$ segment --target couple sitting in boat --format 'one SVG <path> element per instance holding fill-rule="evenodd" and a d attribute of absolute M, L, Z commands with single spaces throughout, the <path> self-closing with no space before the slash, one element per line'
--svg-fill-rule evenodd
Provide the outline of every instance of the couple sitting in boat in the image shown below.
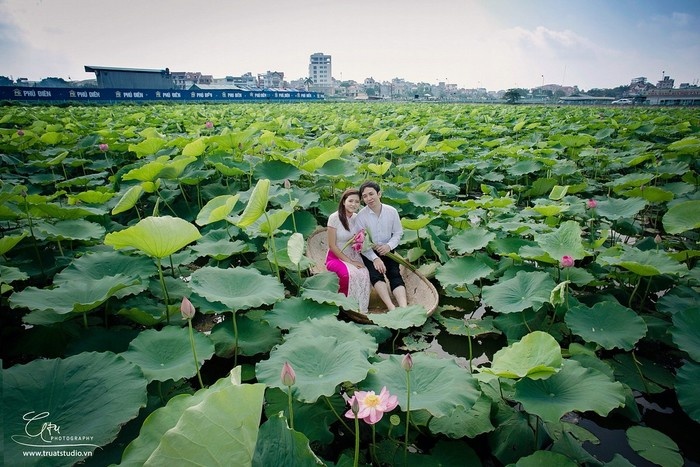
<path fill-rule="evenodd" d="M 349 189 L 344 192 L 340 200 L 338 210 L 329 216 L 327 230 L 329 250 L 326 257 L 326 269 L 339 275 L 339 291 L 349 297 L 357 300 L 361 313 L 367 313 L 371 286 L 373 288 L 388 310 L 393 310 L 396 306 L 403 307 L 407 306 L 407 297 L 405 284 L 400 272 L 399 264 L 387 254 L 397 247 L 403 234 L 403 230 L 397 210 L 391 206 L 381 203 L 381 191 L 377 182 L 367 181 L 362 184 L 359 189 Z M 371 247 L 365 247 L 365 235 L 370 236 Z M 364 202 L 365 206 L 360 210 L 360 200 Z M 397 305 L 391 299 L 392 292 Z M 389 282 L 389 286 L 385 281 L 385 275 Z"/>

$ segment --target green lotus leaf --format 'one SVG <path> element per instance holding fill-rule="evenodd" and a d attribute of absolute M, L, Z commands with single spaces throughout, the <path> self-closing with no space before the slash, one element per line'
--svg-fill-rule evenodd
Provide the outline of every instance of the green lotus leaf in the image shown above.
<path fill-rule="evenodd" d="M 483 287 L 482 296 L 484 303 L 492 308 L 496 313 L 515 313 L 531 308 L 536 311 L 542 304 L 548 301 L 555 284 L 550 275 L 544 272 L 531 272 L 519 271 L 514 278 L 503 280 L 492 286 Z"/>
<path fill-rule="evenodd" d="M 368 317 L 371 321 L 379 326 L 385 327 L 391 329 L 406 329 L 421 326 L 427 321 L 428 315 L 425 308 L 420 305 L 410 305 L 406 307 L 399 307 L 385 313 L 379 313 L 368 315 Z"/>
<path fill-rule="evenodd" d="M 566 186 L 555 185 L 552 189 L 548 197 L 551 200 L 559 201 L 565 197 L 570 187 L 571 186 L 565 185 Z"/>
<path fill-rule="evenodd" d="M 647 327 L 643 319 L 634 311 L 615 302 L 607 301 L 597 303 L 591 308 L 584 305 L 575 306 L 568 311 L 565 317 L 566 323 L 574 334 L 578 335 L 589 342 L 594 342 L 609 350 L 616 348 L 631 351 L 638 341 L 646 335 Z"/>
<path fill-rule="evenodd" d="M 34 234 L 39 238 L 43 235 L 44 238 L 60 240 L 82 240 L 101 239 L 105 233 L 105 228 L 98 224 L 82 219 L 55 222 L 55 224 L 41 224 L 41 227 L 37 228 L 41 235 Z"/>
<path fill-rule="evenodd" d="M 368 328 L 360 328 L 353 324 L 340 321 L 330 316 L 308 320 L 290 330 L 287 339 L 310 340 L 318 336 L 331 337 L 338 339 L 339 342 L 344 342 L 353 343 L 368 356 L 374 354 L 377 350 L 377 342 L 372 336 L 363 330 Z"/>
<path fill-rule="evenodd" d="M 252 356 L 263 353 L 267 353 L 276 345 L 282 342 L 281 332 L 276 328 L 271 327 L 266 321 L 250 319 L 247 315 L 236 317 L 237 320 L 239 355 Z M 229 314 L 222 322 L 216 324 L 211 332 L 210 337 L 215 346 L 215 352 L 217 356 L 224 358 L 233 358 L 236 342 L 232 323 L 233 315 Z"/>
<path fill-rule="evenodd" d="M 310 318 L 321 318 L 325 316 L 337 316 L 339 312 L 338 306 L 320 303 L 310 300 L 305 300 L 299 297 L 293 297 L 277 302 L 273 307 L 272 311 L 266 313 L 265 318 L 269 323 L 283 330 L 287 330 Z"/>
<path fill-rule="evenodd" d="M 255 185 L 245 208 L 239 219 L 237 220 L 236 225 L 243 228 L 250 226 L 264 214 L 268 201 L 268 196 L 270 185 L 270 180 L 266 179 L 260 179 Z"/>
<path fill-rule="evenodd" d="M 162 381 L 193 377 L 198 372 L 194 364 L 188 329 L 171 326 L 167 326 L 160 330 L 147 330 L 142 332 L 131 342 L 127 351 L 121 354 L 125 359 L 139 366 L 149 382 L 154 381 Z M 196 331 L 193 335 L 196 354 L 200 365 L 214 354 L 214 345 L 208 337 Z"/>
<path fill-rule="evenodd" d="M 568 206 L 560 205 L 553 205 L 539 204 L 532 207 L 532 211 L 533 210 L 542 215 L 548 217 L 556 216 L 568 210 Z"/>
<path fill-rule="evenodd" d="M 673 340 L 680 350 L 685 351 L 695 362 L 700 362 L 700 308 L 696 307 L 679 311 L 672 316 L 673 326 L 670 331 Z"/>
<path fill-rule="evenodd" d="M 348 297 L 343 294 L 336 292 L 324 290 L 304 289 L 301 295 L 302 298 L 306 300 L 311 300 L 320 304 L 330 304 L 350 310 L 357 311 L 359 310 L 359 303 L 354 299 Z"/>
<path fill-rule="evenodd" d="M 27 232 L 24 232 L 20 235 L 10 235 L 0 238 L 0 255 L 4 255 L 13 248 L 24 238 L 28 235 Z"/>
<path fill-rule="evenodd" d="M 495 428 L 492 423 L 490 417 L 492 403 L 491 399 L 482 393 L 474 405 L 470 408 L 466 408 L 462 406 L 457 406 L 451 414 L 443 417 L 434 417 L 430 419 L 429 426 L 431 432 L 444 434 L 451 438 L 456 439 L 465 437 L 474 438 L 479 435 L 493 431 Z"/>
<path fill-rule="evenodd" d="M 302 259 L 304 251 L 305 245 L 304 236 L 300 233 L 296 232 L 291 235 L 287 243 L 287 250 L 290 261 L 298 266 Z"/>
<path fill-rule="evenodd" d="M 598 202 L 596 209 L 596 213 L 602 217 L 612 220 L 617 220 L 625 218 L 634 218 L 641 210 L 645 208 L 647 204 L 645 200 L 641 198 L 630 198 L 626 199 L 608 198 Z"/>
<path fill-rule="evenodd" d="M 189 143 L 183 148 L 182 153 L 183 156 L 192 157 L 198 157 L 204 153 L 207 147 L 207 145 L 204 138 L 199 138 Z"/>
<path fill-rule="evenodd" d="M 688 416 L 696 422 L 700 422 L 700 393 L 697 389 L 697 383 L 700 379 L 700 364 L 696 362 L 685 362 L 683 366 L 678 369 L 676 376 L 676 383 L 675 385 L 678 401 L 680 405 Z"/>
<path fill-rule="evenodd" d="M 670 234 L 679 234 L 694 229 L 700 228 L 700 200 L 691 200 L 678 203 L 670 207 L 663 216 L 662 221 L 665 231 Z"/>
<path fill-rule="evenodd" d="M 280 182 L 286 180 L 298 180 L 302 172 L 293 165 L 288 163 L 277 160 L 269 160 L 255 166 L 254 173 L 257 179 L 268 179 L 274 182 Z"/>
<path fill-rule="evenodd" d="M 35 210 L 35 214 L 39 217 L 51 219 L 60 219 L 64 220 L 85 218 L 91 216 L 101 216 L 107 212 L 103 207 L 91 207 L 83 206 L 79 207 L 62 205 L 50 203 L 46 203 L 44 204 L 39 204 L 34 206 Z"/>
<path fill-rule="evenodd" d="M 139 185 L 135 185 L 128 189 L 120 199 L 112 210 L 111 212 L 113 216 L 114 215 L 127 211 L 136 205 L 141 196 L 144 192 L 143 186 Z"/>
<path fill-rule="evenodd" d="M 110 192 L 105 192 L 93 190 L 89 190 L 84 192 L 78 193 L 74 195 L 68 195 L 69 204 L 73 205 L 79 203 L 79 202 L 91 204 L 103 204 L 107 202 L 116 195 L 116 193 Z"/>
<path fill-rule="evenodd" d="M 664 274 L 669 274 L 683 276 L 688 273 L 688 269 L 686 265 L 673 259 L 665 251 L 655 250 L 651 250 L 643 251 L 636 248 L 628 248 L 620 256 L 600 256 L 599 261 L 605 264 L 616 265 L 621 267 L 641 276 L 654 276 Z"/>
<path fill-rule="evenodd" d="M 430 357 L 422 353 L 413 354 L 413 369 L 409 372 L 411 396 L 410 405 L 411 411 L 425 409 L 436 417 L 450 416 L 457 407 L 463 407 L 468 410 L 474 406 L 481 394 L 477 381 L 466 369 L 459 367 L 452 359 L 439 359 Z M 374 390 L 377 395 L 385 386 L 392 395 L 396 395 L 401 409 L 406 410 L 407 406 L 407 395 L 406 372 L 401 366 L 402 356 L 389 355 L 387 359 L 372 365 L 373 370 L 364 382 L 359 385 L 362 390 Z"/>
<path fill-rule="evenodd" d="M 197 216 L 196 224 L 202 226 L 225 219 L 230 214 L 241 195 L 237 194 L 235 195 L 224 195 L 218 196 L 210 200 L 200 211 Z"/>
<path fill-rule="evenodd" d="M 348 406 L 339 393 L 328 398 L 322 398 L 313 403 L 305 403 L 292 399 L 295 429 L 301 432 L 312 442 L 316 441 L 324 445 L 333 442 L 334 436 L 330 429 L 331 425 L 337 421 L 336 415 L 344 412 Z M 270 418 L 281 412 L 288 418 L 288 398 L 287 389 L 267 388 L 264 408 L 266 416 Z"/>
<path fill-rule="evenodd" d="M 417 218 L 413 219 L 405 217 L 401 217 L 401 223 L 403 228 L 409 230 L 418 230 L 428 225 L 434 218 L 430 216 L 420 216 Z"/>
<path fill-rule="evenodd" d="M 670 201 L 674 199 L 674 194 L 671 192 L 658 187 L 648 186 L 622 192 L 624 196 L 642 198 L 651 203 L 661 203 Z"/>
<path fill-rule="evenodd" d="M 676 286 L 657 300 L 657 311 L 671 315 L 681 310 L 696 308 L 697 304 L 700 303 L 700 293 L 692 288 L 683 286 Z"/>
<path fill-rule="evenodd" d="M 5 284 L 10 284 L 15 281 L 24 280 L 28 279 L 29 277 L 26 273 L 22 271 L 18 268 L 0 265 L 0 283 Z"/>
<path fill-rule="evenodd" d="M 425 208 L 435 209 L 439 207 L 441 203 L 440 200 L 431 194 L 426 192 L 420 192 L 412 191 L 408 194 L 408 198 L 414 205 Z"/>
<path fill-rule="evenodd" d="M 46 465 L 47 458 L 51 460 L 50 465 L 72 466 L 83 457 L 38 456 L 30 459 L 22 454 L 31 451 L 42 451 L 79 450 L 85 456 L 99 447 L 107 445 L 116 438 L 122 426 L 137 415 L 140 409 L 146 405 L 146 380 L 139 368 L 111 352 L 100 353 L 89 352 L 62 359 L 37 359 L 25 365 L 16 365 L 3 371 L 3 429 L 5 438 L 3 458 L 5 465 Z M 28 422 L 28 417 L 36 416 L 36 421 Z M 47 431 L 43 426 L 54 427 Z M 60 437 L 53 441 L 52 436 Z"/>
<path fill-rule="evenodd" d="M 266 235 L 270 235 L 280 228 L 292 213 L 289 209 L 282 209 L 278 210 L 273 210 L 266 213 L 264 219 L 262 217 L 257 224 L 257 229 Z"/>
<path fill-rule="evenodd" d="M 611 410 L 624 405 L 625 401 L 624 387 L 621 383 L 612 381 L 605 375 L 596 370 L 581 366 L 578 362 L 571 360 L 565 360 L 560 371 L 545 379 L 534 380 L 529 378 L 522 379 L 515 384 L 514 400 L 521 403 L 525 411 L 538 416 L 547 422 L 556 422 L 565 414 L 572 411 L 593 411 L 602 416 L 606 416 Z"/>
<path fill-rule="evenodd" d="M 271 417 L 260 427 L 252 465 L 258 467 L 292 465 L 300 467 L 315 466 L 325 466 L 326 464 L 319 459 L 311 449 L 309 445 L 309 439 L 301 433 L 290 429 L 284 416 L 281 412 Z"/>
<path fill-rule="evenodd" d="M 628 353 L 615 354 L 613 359 L 605 361 L 614 368 L 615 377 L 619 381 L 627 385 L 634 390 L 650 394 L 657 394 L 673 387 L 674 381 L 674 377 L 672 373 L 656 362 L 638 355 L 634 356 Z"/>
<path fill-rule="evenodd" d="M 83 313 L 98 307 L 121 289 L 131 286 L 139 280 L 120 274 L 113 276 L 107 276 L 99 279 L 75 281 L 62 284 L 58 287 L 51 289 L 42 289 L 34 287 L 28 287 L 11 295 L 9 299 L 12 308 L 23 307 L 33 310 L 52 310 L 60 314 L 65 314 L 73 312 Z"/>
<path fill-rule="evenodd" d="M 460 254 L 469 254 L 486 247 L 490 242 L 496 238 L 496 234 L 480 227 L 467 229 L 452 237 L 447 245 Z"/>
<path fill-rule="evenodd" d="M 128 151 L 135 153 L 138 158 L 141 158 L 146 156 L 153 155 L 159 151 L 166 143 L 164 139 L 157 137 L 147 137 L 146 139 L 137 144 L 130 144 L 128 147 Z"/>
<path fill-rule="evenodd" d="M 560 371 L 562 364 L 561 348 L 556 340 L 550 334 L 540 331 L 535 331 L 526 335 L 519 341 L 499 350 L 493 355 L 491 367 L 480 368 L 482 372 L 496 375 L 505 378 L 514 379 L 527 377 L 534 380 L 545 379 Z"/>
<path fill-rule="evenodd" d="M 248 251 L 249 245 L 240 240 L 231 241 L 230 235 L 223 229 L 219 230 L 212 230 L 198 240 L 196 244 L 190 247 L 190 250 L 196 253 L 200 256 L 205 256 L 210 257 L 217 261 L 221 261 L 234 255 Z"/>
<path fill-rule="evenodd" d="M 525 457 L 521 457 L 518 461 L 513 464 L 509 464 L 509 466 L 520 467 L 575 467 L 579 465 L 578 463 L 563 454 L 556 452 L 539 450 Z"/>
<path fill-rule="evenodd" d="M 367 353 L 352 342 L 341 340 L 335 337 L 321 336 L 310 338 L 306 335 L 295 339 L 290 338 L 281 345 L 272 350 L 269 359 L 256 363 L 256 376 L 258 380 L 272 387 L 285 388 L 280 378 L 281 370 L 285 362 L 289 363 L 295 371 L 296 381 L 292 388 L 294 397 L 305 402 L 315 402 L 320 396 L 331 396 L 336 393 L 337 386 L 347 381 L 352 383 L 360 381 L 365 378 L 370 367 L 367 357 Z"/>
<path fill-rule="evenodd" d="M 644 173 L 638 172 L 618 177 L 607 183 L 607 185 L 615 188 L 614 191 L 617 192 L 621 191 L 621 189 L 632 187 L 638 187 L 642 186 L 647 185 L 655 178 L 655 174 Z"/>
<path fill-rule="evenodd" d="M 312 158 L 299 167 L 306 172 L 312 173 L 322 167 L 328 162 L 332 160 L 339 159 L 343 154 L 343 148 L 333 148 L 330 149 L 320 148 L 318 153 L 312 151 L 306 151 Z"/>
<path fill-rule="evenodd" d="M 450 259 L 444 264 L 438 267 L 435 276 L 443 287 L 451 285 L 459 285 L 472 284 L 476 281 L 485 277 L 492 273 L 493 269 L 478 258 L 470 256 L 468 257 L 459 257 Z"/>
<path fill-rule="evenodd" d="M 150 256 L 161 259 L 171 255 L 202 236 L 195 226 L 183 219 L 169 216 L 149 217 L 143 219 L 136 224 L 121 231 L 107 234 L 104 241 L 105 245 L 110 245 L 117 249 L 132 247 L 144 252 Z"/>
<path fill-rule="evenodd" d="M 160 178 L 171 178 L 170 176 L 174 170 L 169 167 L 168 163 L 170 160 L 168 156 L 161 156 L 154 160 L 146 163 L 136 168 L 130 170 L 122 176 L 122 180 L 135 180 L 143 182 L 153 182 Z"/>
<path fill-rule="evenodd" d="M 197 392 L 194 396 L 176 396 L 175 401 L 150 415 L 146 420 L 138 438 L 125 450 L 121 466 L 152 465 L 201 464 L 205 460 L 208 465 L 251 465 L 257 439 L 264 395 L 264 384 L 218 383 L 214 386 Z"/>
<path fill-rule="evenodd" d="M 535 239 L 537 243 L 549 256 L 558 261 L 565 255 L 570 256 L 577 260 L 585 257 L 586 253 L 582 244 L 582 231 L 580 225 L 574 221 L 567 221 L 562 223 L 558 229 L 550 233 L 536 235 Z"/>
<path fill-rule="evenodd" d="M 257 270 L 238 267 L 226 269 L 208 266 L 199 269 L 192 274 L 190 284 L 193 291 L 208 300 L 220 302 L 231 308 L 232 311 L 244 310 L 274 303 L 284 298 L 284 287 L 276 278 L 264 275 Z"/>
<path fill-rule="evenodd" d="M 643 426 L 633 426 L 627 429 L 626 434 L 630 447 L 642 457 L 655 464 L 667 467 L 681 467 L 685 464 L 684 460 L 679 451 L 678 445 L 669 437 L 663 433 L 651 428 Z"/>

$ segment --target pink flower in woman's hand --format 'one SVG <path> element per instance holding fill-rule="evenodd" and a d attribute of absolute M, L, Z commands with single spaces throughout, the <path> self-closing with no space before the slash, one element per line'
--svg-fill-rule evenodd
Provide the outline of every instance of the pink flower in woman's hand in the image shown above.
<path fill-rule="evenodd" d="M 597 207 L 597 201 L 593 199 L 590 199 L 586 201 L 586 207 L 589 209 L 593 209 Z"/>
<path fill-rule="evenodd" d="M 383 387 L 379 395 L 376 395 L 374 391 L 356 391 L 352 398 L 348 401 L 351 407 L 355 404 L 359 404 L 359 410 L 356 417 L 363 420 L 368 424 L 374 424 L 380 421 L 384 413 L 392 410 L 397 407 L 398 403 L 397 396 L 390 394 L 386 387 Z M 352 409 L 346 412 L 345 415 L 348 418 L 355 419 L 355 414 Z"/>
<path fill-rule="evenodd" d="M 109 148 L 108 144 L 104 143 L 100 143 L 98 147 L 100 151 L 105 152 L 107 152 Z"/>
<path fill-rule="evenodd" d="M 568 268 L 568 267 L 572 267 L 574 264 L 574 258 L 568 255 L 563 255 L 560 261 L 560 263 L 561 267 Z"/>
<path fill-rule="evenodd" d="M 363 248 L 365 233 L 364 229 L 358 232 L 355 236 L 353 242 L 352 248 L 357 252 L 361 252 Z"/>
<path fill-rule="evenodd" d="M 205 128 L 210 129 L 212 129 L 214 126 L 213 122 L 209 121 L 206 121 L 205 126 Z"/>

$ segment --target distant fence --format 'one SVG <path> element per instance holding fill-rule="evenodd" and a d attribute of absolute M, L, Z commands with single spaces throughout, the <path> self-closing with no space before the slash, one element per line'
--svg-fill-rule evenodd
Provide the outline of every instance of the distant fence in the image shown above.
<path fill-rule="evenodd" d="M 125 102 L 135 103 L 140 102 L 216 102 L 220 103 L 231 102 L 257 101 L 261 102 L 270 101 L 316 101 L 324 99 L 324 94 L 319 92 L 267 90 L 171 90 L 96 88 L 67 88 L 12 86 L 0 86 L 0 100 L 53 103 L 54 102 L 95 103 Z"/>

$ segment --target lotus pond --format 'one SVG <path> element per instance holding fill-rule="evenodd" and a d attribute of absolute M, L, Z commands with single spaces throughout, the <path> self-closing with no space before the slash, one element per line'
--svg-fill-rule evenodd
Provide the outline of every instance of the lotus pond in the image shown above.
<path fill-rule="evenodd" d="M 698 235 L 700 231 L 700 115 L 696 109 L 640 108 L 321 103 L 317 104 L 66 107 L 0 106 L 0 271 L 5 465 L 338 465 L 539 465 L 697 465 L 700 459 L 695 438 L 700 420 L 700 287 Z M 405 233 L 398 251 L 440 290 L 440 306 L 431 317 L 417 304 L 372 317 L 372 325 L 353 323 L 343 313 L 358 306 L 338 292 L 334 273 L 311 274 L 304 240 L 325 223 L 343 189 L 368 179 L 380 181 L 384 201 L 399 209 Z"/>

